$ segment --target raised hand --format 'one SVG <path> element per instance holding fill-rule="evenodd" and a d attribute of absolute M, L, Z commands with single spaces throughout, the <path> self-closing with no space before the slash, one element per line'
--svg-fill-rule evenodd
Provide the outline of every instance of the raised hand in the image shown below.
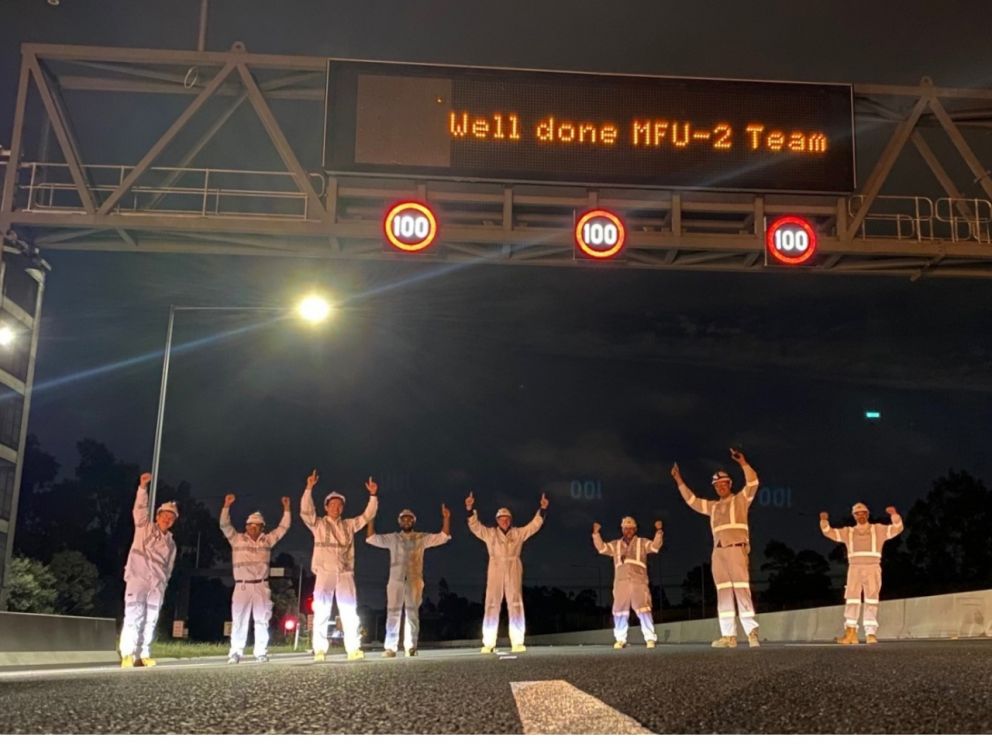
<path fill-rule="evenodd" d="M 141 487 L 147 488 L 152 479 L 151 473 L 145 472 L 140 477 L 140 483 Z"/>
<path fill-rule="evenodd" d="M 446 505 L 442 503 L 441 507 L 441 511 L 443 519 L 446 520 L 450 519 L 451 512 Z"/>
<path fill-rule="evenodd" d="M 540 502 L 540 509 L 545 510 L 549 507 L 549 502 L 547 498 L 545 493 L 542 492 Z"/>
<path fill-rule="evenodd" d="M 465 507 L 467 511 L 471 511 L 474 509 L 474 505 L 475 501 L 474 492 L 470 492 L 468 496 L 465 500 Z"/>
<path fill-rule="evenodd" d="M 886 514 L 887 512 L 890 516 L 894 516 L 898 514 L 897 510 L 894 506 L 890 506 L 886 508 Z"/>
<path fill-rule="evenodd" d="M 224 503 L 224 508 L 228 508 L 235 502 L 236 498 L 235 494 L 231 493 L 225 494 Z"/>
<path fill-rule="evenodd" d="M 654 524 L 656 531 L 661 531 L 663 527 L 663 524 L 661 520 L 657 520 Z"/>
<path fill-rule="evenodd" d="M 601 524 L 597 522 L 593 522 L 593 534 L 599 534 L 601 530 Z"/>
<path fill-rule="evenodd" d="M 281 502 L 284 511 L 290 511 L 290 507 L 291 501 L 289 496 L 285 496 L 281 498 Z"/>
<path fill-rule="evenodd" d="M 368 491 L 370 496 L 377 496 L 378 485 L 370 476 L 368 480 L 365 484 L 365 486 Z"/>
<path fill-rule="evenodd" d="M 730 454 L 732 459 L 737 463 L 743 466 L 746 462 L 744 455 L 739 451 L 733 448 L 730 448 Z"/>
<path fill-rule="evenodd" d="M 307 479 L 307 489 L 312 490 L 319 480 L 319 476 L 315 468 Z"/>
<path fill-rule="evenodd" d="M 680 485 L 684 482 L 682 478 L 678 464 L 674 463 L 672 468 L 670 472 L 673 478 L 678 485 Z"/>

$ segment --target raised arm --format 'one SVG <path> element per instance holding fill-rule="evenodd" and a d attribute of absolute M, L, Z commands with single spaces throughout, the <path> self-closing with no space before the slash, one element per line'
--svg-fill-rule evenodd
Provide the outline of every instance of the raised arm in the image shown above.
<path fill-rule="evenodd" d="M 760 482 L 756 472 L 746 460 L 743 454 L 739 451 L 731 448 L 730 452 L 732 458 L 741 466 L 745 479 L 745 485 L 743 492 L 748 503 L 752 502 L 757 493 Z"/>
<path fill-rule="evenodd" d="M 549 505 L 549 502 L 545 493 L 542 492 L 539 504 L 539 508 L 535 515 L 529 523 L 520 528 L 521 538 L 524 542 L 539 531 L 543 525 L 545 513 Z"/>
<path fill-rule="evenodd" d="M 232 543 L 237 533 L 231 522 L 230 515 L 230 508 L 236 498 L 235 494 L 229 492 L 225 497 L 219 519 L 219 526 L 225 538 Z"/>
<path fill-rule="evenodd" d="M 284 537 L 290 526 L 291 521 L 290 498 L 288 497 L 282 497 L 281 502 L 283 509 L 282 516 L 279 523 L 272 531 L 268 533 L 270 537 L 270 544 L 274 545 L 276 543 Z"/>
<path fill-rule="evenodd" d="M 316 470 L 314 469 L 307 479 L 306 487 L 301 498 L 300 517 L 305 526 L 313 532 L 316 532 L 317 518 L 316 511 L 312 495 L 312 490 L 315 485 L 320 480 Z"/>
<path fill-rule="evenodd" d="M 685 503 L 691 508 L 699 513 L 706 515 L 710 515 L 712 507 L 711 501 L 697 497 L 694 493 L 685 483 L 680 473 L 679 467 L 676 462 L 671 469 L 671 474 Z"/>
<path fill-rule="evenodd" d="M 450 541 L 451 537 L 450 523 L 451 511 L 442 503 L 442 532 L 424 535 L 423 545 L 425 549 L 439 546 L 445 544 Z"/>
<path fill-rule="evenodd" d="M 145 473 L 140 476 L 139 485 L 136 494 L 133 510 L 133 518 L 136 529 L 146 526 L 149 522 L 149 500 L 148 487 L 152 477 L 150 473 Z"/>
<path fill-rule="evenodd" d="M 885 540 L 891 539 L 897 536 L 903 531 L 904 527 L 903 520 L 897 511 L 894 506 L 888 506 L 886 512 L 891 516 L 891 524 L 886 527 Z"/>
<path fill-rule="evenodd" d="M 352 527 L 354 532 L 359 532 L 370 520 L 374 519 L 377 512 L 378 506 L 377 490 L 378 486 L 370 476 L 365 486 L 369 494 L 369 499 L 365 509 L 362 514 L 352 520 Z"/>
<path fill-rule="evenodd" d="M 658 553 L 662 547 L 663 543 L 663 524 L 659 519 L 655 524 L 656 531 L 653 540 L 648 544 L 647 551 L 650 553 Z"/>
<path fill-rule="evenodd" d="M 612 556 L 612 553 L 608 545 L 602 540 L 600 532 L 601 530 L 601 526 L 598 522 L 594 522 L 593 527 L 592 538 L 594 547 L 600 555 Z"/>
<path fill-rule="evenodd" d="M 845 542 L 845 536 L 842 529 L 830 527 L 828 520 L 829 516 L 827 512 L 821 512 L 819 516 L 820 518 L 820 529 L 824 536 L 836 542 Z"/>
<path fill-rule="evenodd" d="M 474 508 L 475 499 L 474 492 L 470 492 L 469 496 L 465 500 L 466 511 L 468 512 L 467 525 L 472 534 L 484 542 L 488 542 L 489 535 L 493 528 L 482 525 L 478 519 L 477 512 Z"/>

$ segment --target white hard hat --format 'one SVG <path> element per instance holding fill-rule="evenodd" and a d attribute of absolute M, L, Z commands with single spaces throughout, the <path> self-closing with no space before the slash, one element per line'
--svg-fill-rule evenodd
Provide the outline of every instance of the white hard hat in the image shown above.
<path fill-rule="evenodd" d="M 247 517 L 246 525 L 259 524 L 263 526 L 266 524 L 263 516 L 260 512 L 256 512 Z"/>
<path fill-rule="evenodd" d="M 164 502 L 158 506 L 156 510 L 156 514 L 161 511 L 168 511 L 174 514 L 177 519 L 179 516 L 179 512 L 177 504 L 175 501 L 170 501 L 168 502 Z"/>
<path fill-rule="evenodd" d="M 346 499 L 344 495 L 335 491 L 333 491 L 325 497 L 324 501 L 325 507 L 329 500 L 336 498 L 342 500 L 342 504 L 346 503 Z"/>
<path fill-rule="evenodd" d="M 637 528 L 636 520 L 629 516 L 625 516 L 621 522 L 621 528 L 631 527 L 635 529 Z"/>
<path fill-rule="evenodd" d="M 721 481 L 733 482 L 730 476 L 727 472 L 721 470 L 714 473 L 712 477 L 711 483 L 714 485 Z"/>
<path fill-rule="evenodd" d="M 512 514 L 508 508 L 503 507 L 498 510 L 496 514 L 497 519 L 504 516 L 512 518 Z"/>
<path fill-rule="evenodd" d="M 404 517 L 411 517 L 415 523 L 416 521 L 416 514 L 409 509 L 403 509 L 399 514 L 397 519 L 398 523 Z"/>
<path fill-rule="evenodd" d="M 867 513 L 870 511 L 864 503 L 858 502 L 852 508 L 852 515 L 860 511 Z"/>

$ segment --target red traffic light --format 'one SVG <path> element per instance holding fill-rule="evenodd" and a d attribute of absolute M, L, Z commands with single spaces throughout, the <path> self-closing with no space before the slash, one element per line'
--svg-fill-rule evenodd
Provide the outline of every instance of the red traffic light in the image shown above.
<path fill-rule="evenodd" d="M 297 623 L 297 618 L 289 616 L 285 618 L 283 622 L 283 627 L 285 631 L 289 632 L 295 630 Z"/>

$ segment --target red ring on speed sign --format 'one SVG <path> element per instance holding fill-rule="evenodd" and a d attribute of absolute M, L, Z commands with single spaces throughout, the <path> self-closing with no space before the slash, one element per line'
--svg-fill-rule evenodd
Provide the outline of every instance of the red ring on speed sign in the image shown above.
<path fill-rule="evenodd" d="M 805 218 L 793 215 L 788 215 L 779 218 L 770 225 L 766 232 L 766 247 L 768 251 L 776 261 L 790 265 L 799 265 L 808 262 L 815 253 L 817 245 L 817 235 L 811 223 Z M 797 234 L 795 229 L 786 231 L 782 228 L 798 228 L 801 233 L 805 235 L 806 247 L 797 246 L 796 237 L 786 238 Z"/>
<path fill-rule="evenodd" d="M 425 249 L 433 243 L 437 233 L 437 220 L 431 209 L 425 204 L 410 201 L 396 204 L 386 214 L 383 225 L 384 234 L 391 245 L 404 252 L 417 252 Z M 409 217 L 409 222 L 403 219 Z"/>
<path fill-rule="evenodd" d="M 604 209 L 593 209 L 582 214 L 577 221 L 575 229 L 575 238 L 576 244 L 580 251 L 591 258 L 603 260 L 611 258 L 621 251 L 625 243 L 626 232 L 622 221 L 616 214 Z M 604 243 L 602 239 L 597 242 L 587 235 L 587 224 L 591 231 L 595 226 L 602 224 L 602 220 L 606 222 L 601 232 L 605 238 L 611 225 L 614 229 L 615 240 Z"/>

